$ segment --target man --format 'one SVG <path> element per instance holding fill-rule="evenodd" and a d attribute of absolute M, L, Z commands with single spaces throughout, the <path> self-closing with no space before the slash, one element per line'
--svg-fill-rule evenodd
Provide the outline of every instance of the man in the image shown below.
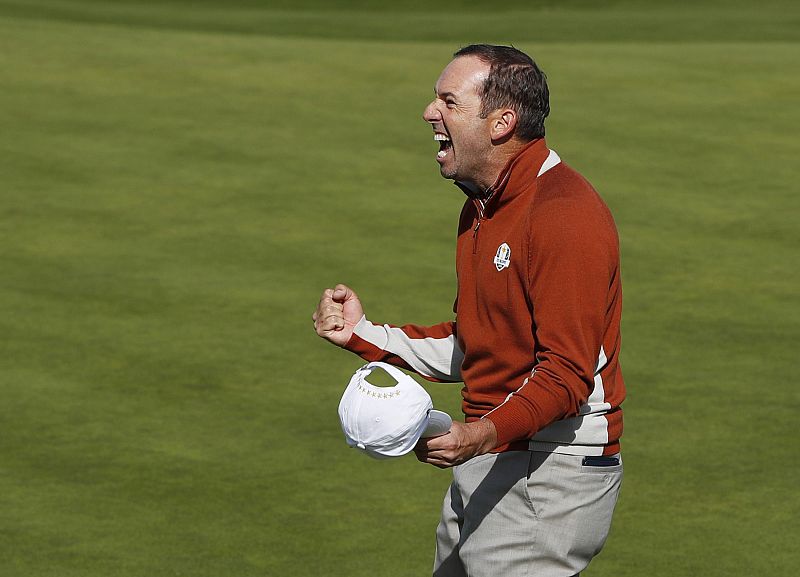
<path fill-rule="evenodd" d="M 619 443 L 622 427 L 621 403 L 625 394 L 619 362 L 621 302 L 618 238 L 610 212 L 592 187 L 545 145 L 544 120 L 549 113 L 549 95 L 545 76 L 529 56 L 509 46 L 474 45 L 458 50 L 435 84 L 435 97 L 423 113 L 440 147 L 436 159 L 443 177 L 454 180 L 468 197 L 460 216 L 456 258 L 458 289 L 455 307 L 456 320 L 429 327 L 378 325 L 367 320 L 357 295 L 344 284 L 325 290 L 313 318 L 318 335 L 369 360 L 390 362 L 435 381 L 462 381 L 464 423 L 454 422 L 450 434 L 420 441 L 415 450 L 418 460 L 440 467 L 454 467 L 454 480 L 445 498 L 438 534 L 434 576 L 520 576 L 553 577 L 577 575 L 601 549 L 606 540 L 622 477 Z"/>

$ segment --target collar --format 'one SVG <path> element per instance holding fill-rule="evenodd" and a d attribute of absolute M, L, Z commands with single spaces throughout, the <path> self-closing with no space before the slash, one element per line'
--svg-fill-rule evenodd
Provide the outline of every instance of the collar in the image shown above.
<path fill-rule="evenodd" d="M 560 162 L 558 155 L 547 148 L 544 138 L 530 142 L 508 161 L 495 182 L 486 192 L 486 196 L 481 199 L 476 196 L 476 191 L 460 182 L 454 183 L 478 205 L 481 213 L 487 212 L 491 208 L 492 212 L 509 202 L 530 188 L 535 186 L 536 178 Z"/>

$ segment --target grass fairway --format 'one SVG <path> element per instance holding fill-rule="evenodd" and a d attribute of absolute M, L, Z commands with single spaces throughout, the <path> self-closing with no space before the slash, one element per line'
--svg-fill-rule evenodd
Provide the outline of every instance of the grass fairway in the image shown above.
<path fill-rule="evenodd" d="M 625 296 L 623 366 L 629 389 L 623 445 L 626 468 L 622 497 L 606 549 L 584 574 L 588 577 L 659 577 L 792 575 L 797 565 L 798 474 L 793 406 L 800 403 L 795 368 L 800 335 L 798 198 L 800 13 L 796 3 L 583 1 L 509 2 L 501 13 L 463 1 L 453 14 L 420 1 L 374 10 L 367 1 L 185 2 L 70 0 L 0 0 L 0 391 L 0 576 L 154 576 L 403 577 L 429 574 L 441 498 L 451 475 L 407 458 L 378 464 L 345 448 L 335 408 L 358 359 L 325 344 L 312 333 L 310 316 L 322 288 L 343 281 L 357 289 L 374 321 L 432 323 L 449 319 L 455 286 L 453 256 L 460 192 L 437 175 L 434 143 L 420 116 L 437 75 L 457 47 L 473 41 L 511 42 L 534 55 L 550 77 L 553 111 L 548 126 L 548 144 L 593 182 L 614 211 L 622 241 Z M 458 386 L 429 385 L 436 406 L 458 415 Z"/>

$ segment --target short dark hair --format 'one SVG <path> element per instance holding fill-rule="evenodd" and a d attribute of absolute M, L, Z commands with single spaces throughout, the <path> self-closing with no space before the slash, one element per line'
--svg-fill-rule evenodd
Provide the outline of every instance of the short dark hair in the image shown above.
<path fill-rule="evenodd" d="M 462 48 L 454 53 L 454 58 L 465 56 L 475 56 L 490 66 L 490 71 L 480 90 L 482 105 L 480 116 L 485 119 L 494 110 L 505 107 L 513 109 L 518 115 L 516 135 L 523 140 L 528 141 L 544 137 L 545 133 L 544 122 L 550 111 L 549 102 L 549 92 L 545 75 L 530 56 L 512 46 L 505 46 L 482 44 L 474 44 Z"/>

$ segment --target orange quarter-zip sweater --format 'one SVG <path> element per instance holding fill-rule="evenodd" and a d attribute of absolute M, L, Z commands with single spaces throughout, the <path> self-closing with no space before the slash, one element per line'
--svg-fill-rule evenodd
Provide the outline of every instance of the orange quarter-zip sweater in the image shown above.
<path fill-rule="evenodd" d="M 380 360 L 411 370 L 432 381 L 464 381 L 462 406 L 467 422 L 482 418 L 491 418 L 499 436 L 496 451 L 523 449 L 586 455 L 618 453 L 625 389 L 619 362 L 621 308 L 622 304 L 618 236 L 609 209 L 587 181 L 567 165 L 541 139 L 532 142 L 506 165 L 485 201 L 469 197 L 460 216 L 456 254 L 458 290 L 455 308 L 456 320 L 428 327 L 379 325 L 362 318 L 345 347 L 369 361 Z"/>

